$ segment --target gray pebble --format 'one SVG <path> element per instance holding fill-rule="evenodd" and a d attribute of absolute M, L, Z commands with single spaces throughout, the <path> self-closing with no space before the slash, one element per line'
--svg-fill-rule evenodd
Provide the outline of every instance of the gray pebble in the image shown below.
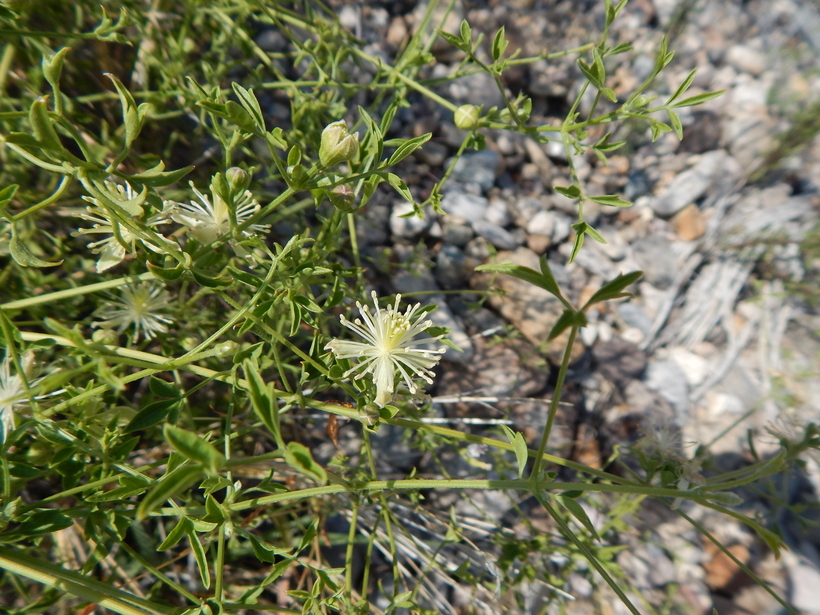
<path fill-rule="evenodd" d="M 442 237 L 445 242 L 456 246 L 463 247 L 473 238 L 474 234 L 470 226 L 463 220 L 454 216 L 446 216 L 443 224 L 442 233 Z"/>
<path fill-rule="evenodd" d="M 436 278 L 443 288 L 448 289 L 455 289 L 463 287 L 468 273 L 468 266 L 467 259 L 464 253 L 458 246 L 445 243 L 440 249 L 436 257 L 436 265 L 435 274 Z"/>
<path fill-rule="evenodd" d="M 648 364 L 644 378 L 644 382 L 648 388 L 655 391 L 668 402 L 675 409 L 678 425 L 685 425 L 689 407 L 688 387 L 685 374 L 674 361 L 655 361 Z"/>
<path fill-rule="evenodd" d="M 469 221 L 479 220 L 484 218 L 488 207 L 488 200 L 480 196 L 469 195 L 459 190 L 450 190 L 445 195 L 442 201 L 441 205 L 446 213 L 463 218 Z"/>
<path fill-rule="evenodd" d="M 452 181 L 464 184 L 471 183 L 478 184 L 483 193 L 493 186 L 500 161 L 498 154 L 492 150 L 487 149 L 482 151 L 465 153 L 456 163 L 451 176 Z"/>
<path fill-rule="evenodd" d="M 477 220 L 472 223 L 473 228 L 477 234 L 491 243 L 496 247 L 503 250 L 515 250 L 520 244 L 512 234 L 501 227 L 486 220 Z"/>

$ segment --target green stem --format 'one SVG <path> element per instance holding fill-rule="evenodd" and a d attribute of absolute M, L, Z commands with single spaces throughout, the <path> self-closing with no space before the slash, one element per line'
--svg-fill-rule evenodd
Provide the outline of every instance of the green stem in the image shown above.
<path fill-rule="evenodd" d="M 716 538 L 700 523 L 678 509 L 676 512 L 685 519 L 703 535 L 713 543 L 745 573 L 766 591 L 792 615 L 797 615 L 797 612 L 772 589 L 769 584 L 760 578 L 746 565 L 741 561 Z"/>
<path fill-rule="evenodd" d="M 60 199 L 67 190 L 70 185 L 73 178 L 69 175 L 65 175 L 61 181 L 55 192 L 45 199 L 23 211 L 12 216 L 11 220 L 16 221 L 34 213 L 50 205 Z"/>
<path fill-rule="evenodd" d="M 335 484 L 280 493 L 240 501 L 225 507 L 234 512 L 241 511 L 268 505 L 302 500 L 310 498 L 342 493 L 356 493 L 391 490 L 400 491 L 415 491 L 427 489 L 471 489 L 516 490 L 538 493 L 547 490 L 570 491 L 585 491 L 611 493 L 626 493 L 659 498 L 680 498 L 689 499 L 701 504 L 714 506 L 702 497 L 698 490 L 684 490 L 638 485 L 617 485 L 597 483 L 559 483 L 548 481 L 534 481 L 528 479 L 495 480 L 481 479 L 402 479 L 398 480 L 375 480 L 362 483 L 346 485 Z M 188 513 L 199 509 L 191 507 L 187 508 L 178 507 L 174 508 L 163 508 L 152 514 L 156 516 L 179 516 L 180 512 Z"/>
<path fill-rule="evenodd" d="M 531 479 L 535 481 L 540 480 L 540 475 L 543 465 L 545 449 L 553 426 L 559 403 L 567 370 L 570 362 L 576 336 L 578 332 L 578 326 L 572 326 L 568 341 L 561 364 L 555 388 L 551 401 L 547 420 L 535 458 L 534 465 L 531 474 Z"/>
<path fill-rule="evenodd" d="M 148 272 L 134 276 L 129 276 L 107 281 L 41 295 L 20 300 L 8 302 L 0 305 L 0 310 L 6 311 L 29 308 L 33 306 L 64 300 L 73 297 L 111 289 L 144 281 L 155 279 L 152 273 Z"/>
<path fill-rule="evenodd" d="M 583 554 L 588 561 L 604 579 L 611 589 L 615 592 L 626 607 L 635 615 L 641 615 L 640 613 L 601 564 L 598 559 L 589 549 L 576 535 L 554 508 L 540 493 L 534 493 L 535 496 L 557 524 L 565 537 L 572 541 Z"/>

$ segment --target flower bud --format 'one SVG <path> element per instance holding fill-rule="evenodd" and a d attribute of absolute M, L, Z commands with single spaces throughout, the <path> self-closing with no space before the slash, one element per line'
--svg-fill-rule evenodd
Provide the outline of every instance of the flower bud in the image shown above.
<path fill-rule="evenodd" d="M 359 146 L 359 138 L 358 133 L 350 134 L 344 120 L 339 120 L 328 125 L 322 132 L 319 156 L 321 164 L 325 167 L 332 167 L 342 162 L 350 160 L 357 155 Z"/>
<path fill-rule="evenodd" d="M 236 195 L 241 193 L 248 189 L 251 179 L 249 174 L 244 170 L 238 167 L 231 167 L 226 172 L 226 177 L 232 194 Z"/>
<path fill-rule="evenodd" d="M 355 210 L 354 204 L 355 202 L 355 194 L 352 188 L 346 185 L 340 185 L 335 187 L 328 193 L 328 197 L 333 205 L 342 212 L 349 213 Z"/>
<path fill-rule="evenodd" d="M 477 128 L 479 124 L 480 107 L 468 104 L 458 107 L 454 114 L 454 123 L 458 128 L 466 130 L 473 130 Z"/>

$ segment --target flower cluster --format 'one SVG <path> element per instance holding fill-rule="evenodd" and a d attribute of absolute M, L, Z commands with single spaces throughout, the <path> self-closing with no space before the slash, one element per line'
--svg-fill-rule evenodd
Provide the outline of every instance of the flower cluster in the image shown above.
<path fill-rule="evenodd" d="M 179 246 L 158 232 L 157 227 L 174 221 L 185 227 L 190 236 L 206 245 L 231 232 L 231 218 L 228 205 L 223 198 L 213 192 L 210 197 L 202 193 L 191 183 L 195 199 L 187 203 L 164 201 L 162 210 L 145 215 L 146 194 L 139 195 L 129 183 L 119 184 L 106 180 L 101 190 L 109 201 L 117 205 L 122 210 L 116 214 L 96 197 L 88 196 L 81 197 L 91 204 L 79 217 L 92 223 L 92 228 L 79 229 L 78 235 L 107 235 L 86 245 L 98 256 L 96 270 L 101 273 L 122 262 L 128 254 L 135 254 L 139 244 L 158 254 L 165 254 Z M 240 226 L 259 210 L 260 206 L 249 190 L 244 190 L 235 199 L 235 223 Z M 248 238 L 269 231 L 269 225 L 252 224 L 243 229 L 242 236 Z M 238 256 L 247 257 L 249 252 L 231 240 L 231 244 Z M 239 169 L 230 169 L 226 175 L 230 177 L 232 172 Z M 133 224 L 123 224 L 123 217 Z"/>
<path fill-rule="evenodd" d="M 96 197 L 82 196 L 83 199 L 92 204 L 87 209 L 87 213 L 81 213 L 80 217 L 93 223 L 93 228 L 80 230 L 78 234 L 93 235 L 109 235 L 103 239 L 89 243 L 87 247 L 100 256 L 96 265 L 97 272 L 102 273 L 123 261 L 128 253 L 135 254 L 138 242 L 156 253 L 163 253 L 168 245 L 157 245 L 171 242 L 155 232 L 157 244 L 140 237 L 118 221 L 104 205 Z M 104 184 L 109 198 L 120 206 L 127 214 L 136 218 L 144 213 L 139 197 L 129 183 L 122 185 L 107 181 Z M 168 209 L 148 216 L 141 224 L 152 229 L 168 222 Z"/>
<path fill-rule="evenodd" d="M 424 315 L 415 315 L 422 306 L 418 303 L 410 307 L 402 314 L 399 310 L 400 295 L 396 296 L 394 305 L 379 309 L 377 294 L 372 292 L 375 312 L 357 302 L 357 306 L 362 318 L 351 322 L 341 316 L 342 324 L 364 338 L 365 342 L 333 340 L 324 347 L 340 359 L 356 358 L 359 362 L 345 373 L 344 378 L 356 373 L 356 380 L 371 372 L 376 388 L 375 404 L 383 407 L 393 399 L 396 371 L 401 377 L 412 394 L 419 389 L 413 380 L 414 375 L 432 384 L 432 369 L 439 361 L 444 348 L 431 350 L 416 347 L 437 341 L 442 336 L 412 339 L 432 326 L 431 320 L 424 320 Z"/>
<path fill-rule="evenodd" d="M 194 238 L 204 244 L 209 244 L 231 231 L 230 213 L 227 204 L 224 199 L 212 191 L 212 199 L 201 192 L 191 183 L 191 188 L 198 199 L 185 203 L 172 203 L 172 209 L 171 218 L 176 222 L 186 227 Z M 259 210 L 260 206 L 249 190 L 245 190 L 235 201 L 235 219 L 237 225 L 241 225 Z M 269 231 L 269 225 L 251 224 L 242 231 L 244 238 Z M 239 256 L 247 257 L 247 253 L 242 247 L 234 244 L 234 249 Z"/>

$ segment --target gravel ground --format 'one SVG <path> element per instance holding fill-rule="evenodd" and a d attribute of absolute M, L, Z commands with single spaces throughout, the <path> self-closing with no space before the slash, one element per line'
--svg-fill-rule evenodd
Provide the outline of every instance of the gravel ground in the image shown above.
<path fill-rule="evenodd" d="M 682 109 L 683 142 L 668 133 L 653 143 L 648 130 L 625 123 L 614 136 L 628 142 L 605 166 L 592 156 L 574 160 L 586 190 L 592 194 L 621 193 L 636 203 L 630 210 L 587 205 L 586 216 L 609 242 L 605 246 L 588 241 L 574 264 L 566 263 L 575 204 L 551 189 L 570 181 L 562 148 L 541 145 L 520 135 L 487 131 L 487 150 L 467 153 L 456 168 L 442 204 L 448 215 L 405 219 L 406 205 L 385 195 L 370 202 L 358 229 L 359 247 L 371 264 L 372 279 L 393 292 L 486 289 L 489 275 L 473 272 L 482 262 L 508 260 L 534 268 L 543 253 L 574 300 L 589 296 L 603 281 L 638 268 L 646 272 L 632 299 L 595 310 L 574 351 L 567 394 L 552 444 L 554 451 L 599 468 L 617 445 L 633 442 L 652 424 L 675 424 L 685 441 L 708 445 L 722 468 L 733 469 L 752 459 L 746 433 L 754 435 L 758 455 L 772 454 L 778 446 L 766 427 L 789 430 L 820 418 L 817 226 L 820 207 L 820 140 L 802 126 L 820 107 L 820 5 L 809 0 L 632 0 L 614 26 L 611 42 L 633 42 L 635 52 L 613 57 L 608 69 L 616 95 L 628 94 L 651 70 L 659 40 L 665 32 L 677 56 L 650 94 L 669 95 L 693 67 L 699 69 L 690 94 L 724 89 L 726 94 L 699 107 Z M 453 328 L 452 338 L 465 352 L 447 354 L 432 393 L 440 417 L 510 420 L 537 444 L 563 342 L 543 343 L 561 309 L 552 295 L 514 279 L 499 276 L 494 283 L 507 292 L 474 309 L 475 294 L 434 294 L 427 299 L 440 305 L 436 323 Z M 632 530 L 620 537 L 629 546 L 616 560 L 638 591 L 654 605 L 669 604 L 672 612 L 777 613 L 783 608 L 681 518 L 649 505 L 635 515 Z M 586 44 L 603 24 L 602 1 L 512 0 L 508 2 L 457 2 L 447 29 L 455 30 L 462 17 L 490 37 L 503 24 L 513 49 L 520 47 L 524 56 Z M 820 613 L 820 533 L 781 508 L 777 522 L 791 550 L 778 561 L 747 529 L 707 510 L 685 509 L 802 613 Z M 402 134 L 433 132 L 434 138 L 403 167 L 402 177 L 423 200 L 463 137 L 446 112 L 423 98 L 410 96 L 411 106 L 398 114 Z M 533 97 L 533 122 L 559 122 L 582 82 L 573 56 L 514 68 L 506 78 L 510 91 Z M 369 43 L 368 51 L 392 58 L 425 7 L 399 2 L 364 7 L 342 2 L 336 8 L 343 24 Z M 809 517 L 820 519 L 815 494 L 820 492 L 820 463 L 809 458 L 800 474 L 776 478 L 788 505 L 806 504 Z M 439 92 L 460 104 L 498 105 L 501 99 L 485 75 L 477 74 L 442 85 Z M 615 614 L 624 610 L 576 573 L 570 583 L 575 601 L 565 603 L 566 613 L 593 613 L 602 599 Z M 459 513 L 469 516 L 477 507 L 500 522 L 511 506 L 508 494 L 485 494 L 486 501 L 460 502 Z M 433 49 L 439 62 L 426 77 L 445 76 L 457 68 L 460 58 L 445 46 Z M 772 513 L 766 500 L 750 492 L 745 505 L 750 513 Z M 396 435 L 382 434 L 383 445 L 396 452 Z"/>

